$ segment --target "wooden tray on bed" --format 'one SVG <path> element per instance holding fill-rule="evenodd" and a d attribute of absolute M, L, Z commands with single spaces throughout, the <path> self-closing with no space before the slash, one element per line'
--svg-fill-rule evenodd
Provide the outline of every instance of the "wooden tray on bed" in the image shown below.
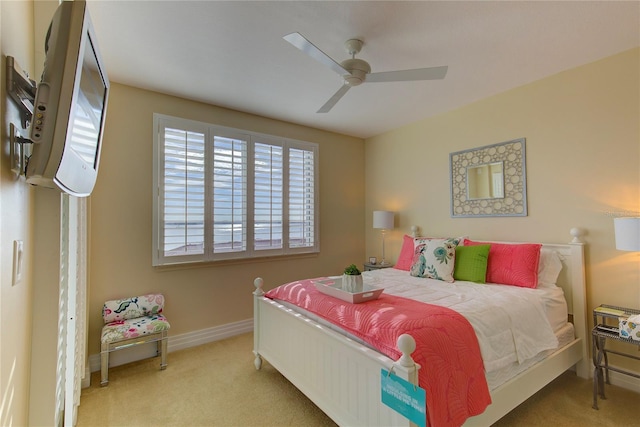
<path fill-rule="evenodd" d="M 361 303 L 377 299 L 385 289 L 372 286 L 374 284 L 364 283 L 362 289 L 355 292 L 351 292 L 343 288 L 342 277 L 330 277 L 332 278 L 314 280 L 312 281 L 318 291 L 325 294 L 353 304 Z"/>

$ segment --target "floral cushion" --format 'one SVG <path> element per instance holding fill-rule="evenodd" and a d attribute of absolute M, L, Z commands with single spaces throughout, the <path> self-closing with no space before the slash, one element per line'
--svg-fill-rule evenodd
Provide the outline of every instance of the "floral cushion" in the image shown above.
<path fill-rule="evenodd" d="M 103 319 L 105 324 L 115 321 L 119 321 L 137 318 L 144 316 L 151 316 L 157 314 L 162 313 L 164 305 L 164 297 L 160 294 L 149 294 L 146 295 L 118 300 L 113 300 L 105 302 L 103 309 Z"/>
<path fill-rule="evenodd" d="M 411 275 L 417 277 L 422 277 L 440 280 L 448 282 L 454 282 L 453 271 L 454 273 L 455 253 L 456 248 L 460 242 L 459 238 L 436 239 L 426 238 L 416 238 L 414 242 L 414 258 L 410 270 Z"/>
<path fill-rule="evenodd" d="M 159 314 L 154 314 L 150 316 L 144 316 L 132 319 L 120 320 L 116 320 L 108 323 L 103 327 L 102 332 L 101 341 L 104 343 L 123 340 L 156 333 L 161 332 L 170 328 L 170 324 L 165 317 Z"/>

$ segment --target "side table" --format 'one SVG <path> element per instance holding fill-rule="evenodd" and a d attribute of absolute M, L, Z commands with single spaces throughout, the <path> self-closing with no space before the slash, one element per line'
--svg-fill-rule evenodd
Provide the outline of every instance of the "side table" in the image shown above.
<path fill-rule="evenodd" d="M 376 264 L 364 263 L 364 271 L 371 271 L 376 270 L 393 267 L 393 265 L 388 263 L 382 264 Z"/>
<path fill-rule="evenodd" d="M 640 357 L 631 354 L 604 348 L 607 340 L 619 341 L 636 346 L 640 345 L 640 341 L 637 341 L 630 338 L 622 338 L 619 334 L 619 318 L 633 315 L 640 314 L 640 310 L 610 305 L 602 304 L 593 310 L 594 327 L 592 331 L 592 340 L 593 344 L 592 355 L 594 367 L 593 408 L 598 409 L 597 402 L 598 394 L 601 399 L 606 399 L 604 386 L 605 382 L 610 385 L 609 375 L 609 371 L 613 371 L 640 379 L 640 374 L 619 368 L 609 366 L 607 353 L 615 354 L 640 361 Z"/>

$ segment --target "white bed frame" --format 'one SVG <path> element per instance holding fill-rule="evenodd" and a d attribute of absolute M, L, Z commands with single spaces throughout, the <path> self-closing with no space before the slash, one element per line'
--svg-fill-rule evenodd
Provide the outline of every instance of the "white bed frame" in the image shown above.
<path fill-rule="evenodd" d="M 254 280 L 254 349 L 256 369 L 260 369 L 263 357 L 340 426 L 409 426 L 414 425 L 381 402 L 381 368 L 388 370 L 392 367 L 397 375 L 415 383 L 417 378 L 411 354 L 415 348 L 414 340 L 406 335 L 401 337 L 399 348 L 404 356 L 395 361 L 264 296 L 262 278 Z M 491 392 L 492 403 L 482 414 L 468 419 L 464 426 L 488 426 L 501 418 L 561 374 L 574 366 L 579 377 L 589 378 L 589 369 L 584 256 L 584 244 L 579 241 L 579 230 L 572 229 L 573 241 L 568 244 L 542 244 L 548 248 L 554 249 L 561 255 L 564 267 L 557 284 L 564 290 L 575 331 L 576 339 Z"/>

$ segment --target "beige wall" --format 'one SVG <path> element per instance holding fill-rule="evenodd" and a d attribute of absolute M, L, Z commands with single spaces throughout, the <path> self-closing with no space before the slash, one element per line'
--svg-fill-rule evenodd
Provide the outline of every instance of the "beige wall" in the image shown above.
<path fill-rule="evenodd" d="M 32 295 L 33 281 L 30 267 L 34 251 L 32 226 L 33 192 L 23 179 L 17 179 L 10 169 L 8 136 L 10 122 L 20 126 L 21 121 L 15 103 L 6 95 L 6 55 L 13 56 L 22 68 L 33 75 L 34 71 L 33 2 L 11 2 L 1 1 L 0 6 L 1 31 L 0 36 L 2 55 L 0 74 L 0 105 L 2 121 L 2 154 L 0 162 L 0 378 L 0 426 L 26 425 L 28 421 L 29 384 L 30 376 Z M 24 245 L 23 272 L 22 281 L 12 287 L 13 240 L 22 240 Z"/>
<path fill-rule="evenodd" d="M 0 337 L 0 426 L 46 425 L 53 422 L 56 378 L 56 315 L 58 311 L 58 286 L 59 258 L 56 250 L 59 246 L 59 193 L 53 190 L 33 187 L 27 184 L 23 178 L 16 178 L 10 168 L 8 131 L 10 122 L 21 127 L 21 122 L 16 105 L 6 94 L 5 77 L 6 55 L 13 56 L 22 68 L 34 80 L 41 74 L 44 60 L 43 48 L 45 35 L 51 18 L 57 6 L 57 0 L 37 1 L 0 1 L 2 62 L 0 71 L 2 120 L 2 155 L 0 165 Z M 12 287 L 13 240 L 22 240 L 24 249 L 22 280 Z M 21 136 L 27 136 L 27 130 L 20 130 Z M 37 386 L 31 388 L 31 381 Z"/>
<path fill-rule="evenodd" d="M 365 145 L 366 187 L 367 255 L 380 254 L 380 237 L 371 227 L 370 210 L 387 209 L 398 212 L 395 230 L 388 234 L 386 252 L 388 258 L 395 261 L 400 248 L 402 234 L 409 232 L 411 224 L 420 226 L 423 235 L 468 235 L 474 238 L 522 241 L 569 242 L 569 229 L 576 226 L 585 229 L 588 297 L 589 309 L 602 303 L 640 308 L 640 254 L 616 251 L 614 242 L 613 216 L 640 213 L 640 49 L 634 49 L 506 92 L 442 115 L 419 122 L 367 140 Z M 526 137 L 529 216 L 509 218 L 450 218 L 449 153 L 514 139 Z"/>
<path fill-rule="evenodd" d="M 364 262 L 364 140 L 357 139 L 255 116 L 113 83 L 109 104 L 99 175 L 91 201 L 91 273 L 89 354 L 98 354 L 102 304 L 105 300 L 153 292 L 162 292 L 167 299 L 166 314 L 172 325 L 171 336 L 252 318 L 253 278 L 263 276 L 267 288 L 303 277 L 340 273 L 347 264 Z M 263 260 L 241 263 L 210 264 L 183 268 L 155 268 L 151 266 L 152 212 L 152 116 L 154 112 L 318 143 L 320 160 L 320 237 L 321 253 L 317 256 Z"/>

